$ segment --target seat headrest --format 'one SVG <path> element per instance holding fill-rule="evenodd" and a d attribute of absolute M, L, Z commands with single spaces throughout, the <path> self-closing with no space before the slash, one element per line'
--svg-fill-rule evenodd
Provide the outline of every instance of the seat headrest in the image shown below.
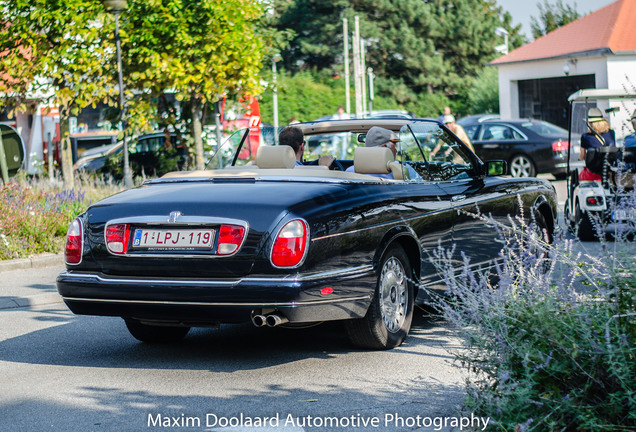
<path fill-rule="evenodd" d="M 296 158 L 293 149 L 289 146 L 284 145 L 276 146 L 270 146 L 262 145 L 258 147 L 256 157 L 256 165 L 260 168 L 283 169 L 292 169 L 296 164 Z"/>
<path fill-rule="evenodd" d="M 354 152 L 354 169 L 356 173 L 369 174 L 387 174 L 391 172 L 389 163 L 395 160 L 392 152 L 389 148 L 383 147 L 357 147 Z"/>

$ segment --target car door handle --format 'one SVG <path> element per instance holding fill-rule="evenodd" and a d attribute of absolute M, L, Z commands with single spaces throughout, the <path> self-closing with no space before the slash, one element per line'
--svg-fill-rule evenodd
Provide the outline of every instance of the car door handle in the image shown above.
<path fill-rule="evenodd" d="M 492 149 L 497 148 L 501 145 L 497 144 L 486 144 L 482 146 L 485 149 Z"/>
<path fill-rule="evenodd" d="M 466 199 L 466 195 L 456 195 L 452 197 L 451 198 L 451 202 L 457 202 L 462 201 Z"/>

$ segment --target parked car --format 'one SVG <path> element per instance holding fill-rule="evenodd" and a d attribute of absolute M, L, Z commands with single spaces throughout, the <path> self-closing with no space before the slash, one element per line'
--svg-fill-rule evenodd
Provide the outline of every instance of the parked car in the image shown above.
<path fill-rule="evenodd" d="M 344 157 L 350 154 L 353 149 L 350 142 L 346 140 L 341 136 L 328 135 L 315 135 L 311 136 L 306 139 L 306 152 L 310 154 L 317 155 L 325 153 L 336 155 L 340 157 Z M 415 115 L 405 110 L 399 110 L 378 110 L 367 113 L 365 118 L 374 118 L 378 119 L 383 118 L 389 119 L 394 118 L 399 118 L 410 119 L 415 118 Z M 320 117 L 314 121 L 334 121 L 332 115 Z M 355 114 L 350 118 L 356 118 Z"/>
<path fill-rule="evenodd" d="M 144 174 L 149 176 L 156 175 L 162 175 L 170 171 L 183 168 L 188 160 L 187 150 L 178 140 L 177 134 L 171 133 L 172 150 L 166 150 L 165 145 L 165 136 L 164 131 L 142 135 L 132 139 L 129 145 L 129 159 L 132 172 L 136 175 Z M 89 172 L 112 175 L 117 178 L 121 176 L 121 160 L 123 153 L 123 142 L 99 147 L 86 151 L 83 155 L 74 165 L 74 169 Z"/>
<path fill-rule="evenodd" d="M 560 179 L 564 179 L 567 174 L 568 131 L 553 124 L 539 120 L 525 120 L 521 119 L 509 120 L 496 119 L 486 116 L 469 116 L 457 122 L 465 129 L 474 146 L 476 154 L 483 159 L 502 159 L 508 161 L 510 174 L 515 177 L 531 177 L 541 173 L 549 173 Z"/>
<path fill-rule="evenodd" d="M 505 178 L 505 161 L 482 161 L 435 120 L 401 119 L 395 118 L 297 124 L 306 136 L 344 134 L 357 145 L 353 159 L 337 160 L 331 167 L 317 166 L 316 159 L 298 167 L 291 146 L 260 145 L 255 155 L 240 152 L 251 135 L 249 130 L 237 132 L 239 138 L 226 141 L 235 144 L 233 162 L 221 169 L 171 173 L 91 205 L 69 228 L 65 250 L 66 270 L 57 277 L 57 288 L 65 303 L 76 314 L 122 317 L 133 337 L 145 342 L 167 342 L 183 339 L 190 327 L 249 322 L 259 327 L 342 320 L 354 346 L 383 350 L 399 346 L 409 333 L 415 304 L 423 303 L 434 289 L 446 289 L 432 259 L 434 249 L 457 247 L 451 264 L 461 269 L 466 254 L 473 266 L 492 267 L 500 252 L 496 229 L 476 214 L 486 214 L 506 225 L 511 214 L 534 218 L 534 226 L 550 242 L 557 215 L 555 190 L 549 182 L 535 178 Z M 366 133 L 374 125 L 399 133 L 400 143 L 395 153 L 383 146 L 365 147 Z M 208 166 L 217 167 L 219 162 L 212 160 Z"/>
<path fill-rule="evenodd" d="M 461 118 L 457 120 L 457 123 L 463 126 L 470 125 L 477 123 L 481 123 L 488 120 L 499 120 L 501 115 L 494 113 L 490 113 L 488 114 L 479 114 L 466 116 Z"/>
<path fill-rule="evenodd" d="M 81 170 L 87 172 L 99 172 L 103 170 L 106 161 L 111 154 L 120 154 L 122 151 L 122 143 L 120 142 L 114 144 L 104 145 L 90 149 L 85 151 L 79 159 L 74 163 L 73 168 L 75 170 Z"/>
<path fill-rule="evenodd" d="M 24 165 L 25 153 L 25 149 L 24 144 L 20 135 L 13 127 L 4 124 L 0 124 L 0 132 L 2 135 L 2 141 L 8 177 L 14 176 Z M 3 181 L 3 177 L 0 173 L 0 181 Z"/>

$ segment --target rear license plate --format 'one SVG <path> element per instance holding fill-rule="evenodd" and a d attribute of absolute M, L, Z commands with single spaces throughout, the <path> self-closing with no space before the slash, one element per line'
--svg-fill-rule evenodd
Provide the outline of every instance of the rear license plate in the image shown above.
<path fill-rule="evenodd" d="M 210 249 L 214 243 L 215 231 L 211 229 L 136 229 L 134 233 L 132 246 L 137 248 L 186 249 Z"/>

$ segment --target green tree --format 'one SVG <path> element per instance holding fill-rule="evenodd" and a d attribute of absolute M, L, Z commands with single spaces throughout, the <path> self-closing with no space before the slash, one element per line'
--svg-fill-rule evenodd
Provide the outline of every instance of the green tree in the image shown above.
<path fill-rule="evenodd" d="M 170 89 L 190 108 L 191 129 L 195 146 L 196 164 L 197 169 L 204 169 L 202 127 L 206 104 L 217 101 L 227 93 L 257 94 L 260 90 L 259 73 L 270 33 L 259 32 L 263 9 L 256 0 L 156 0 L 133 0 L 129 5 L 122 40 L 126 56 L 125 61 L 131 86 L 144 90 L 150 97 L 159 98 L 166 89 Z"/>
<path fill-rule="evenodd" d="M 539 18 L 531 17 L 531 26 L 533 37 L 536 39 L 565 25 L 580 18 L 581 15 L 577 12 L 577 4 L 572 5 L 564 4 L 562 0 L 556 0 L 554 4 L 547 0 L 543 0 L 543 3 L 538 3 L 539 13 Z"/>
<path fill-rule="evenodd" d="M 481 71 L 473 81 L 470 88 L 468 99 L 468 111 L 474 113 L 499 113 L 498 69 L 494 67 L 486 67 Z"/>
<path fill-rule="evenodd" d="M 152 111 L 166 102 L 165 93 L 168 88 L 190 109 L 191 128 L 195 143 L 197 167 L 203 168 L 202 121 L 206 104 L 217 100 L 227 93 L 257 94 L 260 89 L 259 73 L 263 56 L 279 42 L 268 44 L 277 35 L 262 25 L 262 6 L 255 0 L 129 0 L 127 9 L 120 15 L 124 75 L 127 101 L 135 117 L 128 117 L 135 128 L 146 127 L 156 119 Z M 32 95 L 43 89 L 51 92 L 48 101 L 60 107 L 63 149 L 66 155 L 69 145 L 67 114 L 104 101 L 117 105 L 115 46 L 113 42 L 114 18 L 104 10 L 101 0 L 5 0 L 0 5 L 0 76 L 9 76 L 1 85 L 0 89 L 7 97 L 2 98 L 2 106 L 21 109 L 32 100 Z M 68 155 L 63 165 L 64 177 L 68 185 L 72 185 L 72 172 Z"/>
<path fill-rule="evenodd" d="M 421 107 L 435 116 L 443 106 L 422 106 L 423 95 L 437 93 L 456 99 L 466 99 L 472 78 L 496 55 L 494 47 L 502 43 L 494 33 L 495 28 L 503 26 L 510 32 L 513 45 L 522 43 L 519 35 L 520 25 L 512 29 L 510 15 L 505 13 L 491 0 L 337 0 L 329 3 L 316 0 L 273 0 L 275 24 L 279 29 L 290 28 L 296 33 L 288 48 L 282 52 L 285 67 L 292 72 L 311 68 L 326 69 L 343 73 L 343 50 L 342 19 L 347 17 L 350 33 L 354 27 L 354 17 L 359 16 L 361 36 L 366 40 L 366 65 L 372 67 L 376 76 L 376 95 L 382 100 L 392 98 L 401 107 Z M 439 103 L 444 103 L 444 97 L 434 98 Z"/>
<path fill-rule="evenodd" d="M 8 78 L 0 82 L 0 92 L 6 95 L 0 99 L 0 104 L 6 108 L 22 110 L 35 103 L 34 97 L 59 106 L 61 131 L 62 167 L 65 185 L 72 188 L 73 180 L 71 164 L 68 116 L 76 113 L 83 108 L 109 98 L 115 91 L 113 78 L 114 74 L 113 46 L 105 42 L 108 38 L 108 29 L 97 24 L 104 19 L 105 12 L 100 0 L 67 0 L 63 2 L 52 0 L 4 0 L 0 5 L 0 76 Z"/>

